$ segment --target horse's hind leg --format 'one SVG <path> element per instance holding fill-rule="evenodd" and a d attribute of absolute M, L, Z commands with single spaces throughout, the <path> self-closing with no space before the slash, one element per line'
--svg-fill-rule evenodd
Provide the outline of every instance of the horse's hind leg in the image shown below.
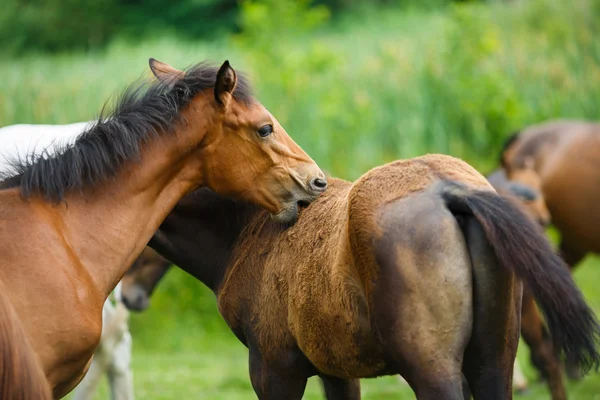
<path fill-rule="evenodd" d="M 519 325 L 521 305 L 521 288 L 512 275 L 497 264 L 496 258 L 478 222 L 471 218 L 467 218 L 463 226 L 469 250 L 473 270 L 474 308 L 474 323 L 471 339 L 465 353 L 463 370 L 475 400 L 501 400 L 512 399 L 512 376 L 519 336 Z"/>
<path fill-rule="evenodd" d="M 554 347 L 548 333 L 545 328 L 543 321 L 530 291 L 524 288 L 523 294 L 522 315 L 521 332 L 524 339 L 531 349 L 531 356 L 533 363 L 547 380 L 551 395 L 553 400 L 563 400 L 567 398 L 565 388 L 563 382 L 560 362 L 555 354 Z"/>
<path fill-rule="evenodd" d="M 586 251 L 576 250 L 576 247 L 571 245 L 565 241 L 564 237 L 560 244 L 560 254 L 563 259 L 567 264 L 573 273 L 574 269 L 581 261 L 586 256 Z M 565 364 L 567 375 L 571 380 L 580 380 L 582 377 L 580 366 L 576 363 L 566 360 Z"/>
<path fill-rule="evenodd" d="M 463 400 L 462 379 L 462 358 L 471 331 L 472 307 L 471 268 L 462 233 L 453 215 L 441 205 L 422 195 L 414 195 L 387 206 L 382 213 L 380 223 L 383 234 L 376 242 L 375 254 L 378 267 L 378 276 L 373 293 L 373 319 L 389 361 L 408 382 L 419 400 Z"/>
<path fill-rule="evenodd" d="M 360 400 L 361 396 L 360 389 L 360 384 L 358 379 L 349 380 L 320 374 L 321 379 L 327 400 Z"/>

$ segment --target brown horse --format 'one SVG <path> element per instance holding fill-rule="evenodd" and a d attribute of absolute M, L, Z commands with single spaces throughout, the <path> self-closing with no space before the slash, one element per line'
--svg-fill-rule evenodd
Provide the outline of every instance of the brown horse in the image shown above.
<path fill-rule="evenodd" d="M 535 221 L 539 223 L 542 227 L 546 227 L 550 222 L 550 215 L 543 196 L 538 190 L 525 184 L 508 180 L 503 169 L 497 169 L 485 177 L 498 193 L 507 196 L 512 196 L 523 206 L 526 213 Z"/>
<path fill-rule="evenodd" d="M 589 252 L 600 253 L 600 213 L 594 212 L 600 199 L 600 150 L 600 124 L 581 121 L 560 120 L 547 122 L 529 127 L 511 136 L 507 141 L 501 154 L 501 164 L 508 177 L 512 181 L 524 183 L 535 188 L 541 192 L 548 208 L 553 224 L 561 234 L 560 248 L 561 254 L 570 268 L 574 268 Z M 544 329 L 542 320 L 531 299 L 528 303 L 532 314 L 524 317 L 524 322 L 531 332 L 531 340 L 537 343 L 538 352 L 532 349 L 536 363 L 548 378 L 549 373 L 548 368 L 556 369 L 557 360 L 553 354 L 550 341 Z M 567 363 L 567 371 L 572 378 L 578 378 L 577 369 Z M 524 301 L 532 296 L 525 292 Z M 555 400 L 565 397 L 556 396 Z"/>
<path fill-rule="evenodd" d="M 121 98 L 112 114 L 100 120 L 72 144 L 48 156 L 42 154 L 17 161 L 15 167 L 20 173 L 4 181 L 0 193 L 0 279 L 4 286 L 0 296 L 14 308 L 17 318 L 5 307 L 0 319 L 4 341 L 0 345 L 4 362 L 0 375 L 7 398 L 20 393 L 27 380 L 37 379 L 37 368 L 21 368 L 19 359 L 38 357 L 55 397 L 61 397 L 75 386 L 86 370 L 101 333 L 101 312 L 104 301 L 179 199 L 197 187 L 206 186 L 219 193 L 241 197 L 268 210 L 275 220 L 291 222 L 297 218 L 298 202 L 311 202 L 328 185 L 321 170 L 292 140 L 274 118 L 251 94 L 245 79 L 239 78 L 227 61 L 218 69 L 201 63 L 184 72 L 152 59 L 150 65 L 158 80 L 150 85 L 136 84 Z M 26 346 L 23 338 L 14 337 L 22 328 L 32 346 Z"/>
<path fill-rule="evenodd" d="M 249 348 L 251 381 L 259 399 L 301 399 L 308 376 L 320 375 L 328 399 L 356 399 L 360 397 L 359 378 L 401 373 L 421 399 L 463 399 L 462 376 L 466 376 L 475 399 L 511 399 L 512 370 L 519 336 L 521 285 L 516 275 L 529 285 L 540 302 L 558 349 L 590 366 L 597 366 L 599 357 L 595 347 L 599 326 L 559 257 L 555 255 L 539 227 L 529 220 L 512 202 L 497 195 L 482 176 L 464 162 L 445 156 L 433 155 L 397 162 L 370 171 L 353 184 L 342 180 L 330 180 L 330 188 L 302 212 L 297 224 L 290 228 L 271 222 L 264 212 L 251 205 L 223 197 L 203 188 L 180 201 L 150 242 L 150 246 L 211 288 L 216 294 L 220 312 L 236 336 Z"/>
<path fill-rule="evenodd" d="M 577 121 L 551 121 L 543 124 L 532 126 L 512 136 L 507 142 L 501 156 L 501 164 L 510 180 L 524 183 L 538 190 L 542 193 L 551 216 L 553 225 L 561 232 L 560 250 L 567 264 L 572 268 L 589 252 L 600 253 L 600 213 L 594 213 L 600 198 L 600 124 Z"/>

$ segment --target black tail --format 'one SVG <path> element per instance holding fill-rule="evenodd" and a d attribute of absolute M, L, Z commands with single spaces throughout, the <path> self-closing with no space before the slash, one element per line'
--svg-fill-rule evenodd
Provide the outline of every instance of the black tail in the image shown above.
<path fill-rule="evenodd" d="M 455 214 L 472 215 L 482 227 L 486 237 L 494 251 L 500 265 L 512 271 L 530 287 L 546 319 L 547 324 L 557 350 L 568 359 L 578 363 L 585 373 L 600 366 L 600 355 L 597 349 L 598 340 L 600 336 L 600 327 L 595 315 L 585 302 L 583 296 L 576 286 L 566 264 L 554 251 L 540 227 L 529 219 L 514 202 L 491 191 L 471 190 L 460 184 L 446 181 L 442 185 L 441 194 L 449 209 Z"/>

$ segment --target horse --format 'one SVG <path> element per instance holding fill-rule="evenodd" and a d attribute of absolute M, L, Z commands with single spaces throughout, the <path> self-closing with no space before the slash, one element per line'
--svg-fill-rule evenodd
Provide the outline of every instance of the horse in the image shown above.
<path fill-rule="evenodd" d="M 500 154 L 500 165 L 511 181 L 527 184 L 542 194 L 549 211 L 553 225 L 559 232 L 561 237 L 559 247 L 561 255 L 571 270 L 589 253 L 600 253 L 600 214 L 592 212 L 600 199 L 600 189 L 597 184 L 600 179 L 600 124 L 585 121 L 569 120 L 554 120 L 531 126 L 513 134 L 506 141 Z M 529 305 L 531 315 L 525 320 L 531 332 L 531 341 L 537 344 L 532 349 L 532 357 L 547 378 L 556 373 L 547 370 L 557 370 L 557 360 L 539 314 L 530 299 Z M 567 373 L 573 379 L 580 378 L 576 367 L 567 362 Z M 555 400 L 565 398 L 556 395 Z"/>
<path fill-rule="evenodd" d="M 139 296 L 137 302 L 124 303 L 120 295 L 120 282 L 113 293 L 104 303 L 102 312 L 103 318 L 103 327 L 99 345 L 94 355 L 88 372 L 74 391 L 74 400 L 80 400 L 92 398 L 103 375 L 107 373 L 112 399 L 134 399 L 133 381 L 130 364 L 132 355 L 132 340 L 128 324 L 128 310 L 141 311 L 147 308 L 153 288 L 149 288 L 145 296 Z M 59 125 L 29 124 L 17 124 L 0 128 L 0 171 L 10 175 L 11 164 L 4 164 L 7 160 L 26 157 L 31 154 L 39 154 L 50 155 L 60 147 L 73 143 L 85 130 L 93 125 L 94 121 L 90 121 Z M 146 271 L 171 264 L 147 246 L 133 264 L 132 269 L 137 271 L 142 265 Z M 146 282 L 143 277 L 138 275 L 138 288 L 142 288 Z M 124 279 L 129 275 L 128 271 Z"/>
<path fill-rule="evenodd" d="M 105 302 L 102 309 L 103 327 L 99 345 L 93 357 L 87 374 L 76 388 L 74 394 L 74 400 L 89 399 L 93 397 L 97 386 L 102 377 L 106 373 L 108 377 L 112 399 L 133 399 L 133 380 L 130 364 L 132 352 L 132 339 L 128 326 L 128 312 L 117 294 L 113 293 L 113 300 L 109 297 Z M 72 144 L 85 130 L 93 125 L 93 121 L 61 125 L 23 124 L 12 125 L 0 128 L 0 171 L 6 174 L 11 174 L 11 164 L 4 164 L 7 160 L 26 157 L 31 154 L 38 154 L 50 155 L 61 146 Z M 144 259 L 144 252 L 138 259 Z M 118 283 L 116 290 L 121 287 Z"/>
<path fill-rule="evenodd" d="M 550 225 L 551 218 L 543 196 L 539 191 L 525 184 L 508 180 L 505 172 L 501 169 L 497 169 L 486 175 L 486 179 L 498 193 L 507 196 L 513 196 L 523 207 L 527 215 L 543 227 Z"/>
<path fill-rule="evenodd" d="M 224 195 L 242 198 L 267 210 L 276 222 L 292 224 L 297 220 L 299 204 L 308 204 L 325 191 L 328 181 L 317 165 L 288 135 L 280 124 L 253 96 L 246 78 L 237 74 L 226 60 L 219 69 L 202 62 L 183 71 L 150 58 L 150 68 L 158 80 L 151 83 L 138 82 L 129 87 L 108 116 L 102 116 L 70 145 L 66 145 L 51 155 L 29 156 L 12 161 L 16 175 L 5 176 L 0 186 L 0 280 L 4 287 L 0 295 L 7 306 L 0 318 L 3 328 L 2 357 L 19 356 L 38 361 L 25 368 L 16 368 L 3 364 L 0 373 L 5 393 L 22 393 L 25 382 L 39 379 L 40 365 L 54 398 L 64 396 L 79 382 L 86 371 L 101 335 L 102 307 L 107 297 L 142 250 L 167 214 L 185 194 L 204 186 Z M 29 343 L 13 337 L 20 329 Z M 45 398 L 36 394 L 26 398 Z"/>
<path fill-rule="evenodd" d="M 138 312 L 143 311 L 149 307 L 151 296 L 160 280 L 163 278 L 171 266 L 171 262 L 160 255 L 150 247 L 146 247 L 140 256 L 134 263 L 124 276 L 122 281 L 121 298 L 124 305 L 130 310 Z"/>
<path fill-rule="evenodd" d="M 600 215 L 588 212 L 594 209 L 600 197 L 600 189 L 596 183 L 600 180 L 600 132 L 600 124 L 582 121 L 558 120 L 531 126 L 509 137 L 501 152 L 500 163 L 510 181 L 525 183 L 542 193 L 552 219 L 552 223 L 561 234 L 560 252 L 569 267 L 574 268 L 589 252 L 600 253 Z"/>
<path fill-rule="evenodd" d="M 510 399 L 512 373 L 519 336 L 521 301 L 521 279 L 530 286 L 546 316 L 556 345 L 566 356 L 580 360 L 584 368 L 598 367 L 599 356 L 596 347 L 599 330 L 597 320 L 583 299 L 564 263 L 554 252 L 540 228 L 511 201 L 496 194 L 485 178 L 463 161 L 437 154 L 393 162 L 369 171 L 353 183 L 330 177 L 328 190 L 302 211 L 296 225 L 289 227 L 270 221 L 265 212 L 244 201 L 226 198 L 204 188 L 184 197 L 167 217 L 148 244 L 160 254 L 202 282 L 216 294 L 219 311 L 236 337 L 249 348 L 250 380 L 259 399 L 301 399 L 308 377 L 320 376 L 328 399 L 360 399 L 359 379 L 399 373 L 407 380 L 419 399 L 463 399 L 462 378 L 464 374 L 475 399 Z M 123 283 L 123 297 L 128 297 L 128 282 Z"/>
<path fill-rule="evenodd" d="M 148 246 L 127 272 L 122 281 L 122 300 L 129 310 L 142 311 L 149 306 L 151 297 L 157 286 L 173 264 L 161 256 Z M 534 211 L 538 221 L 543 221 L 546 215 L 544 201 L 530 201 L 536 194 L 531 190 L 523 185 L 507 181 L 503 172 L 499 170 L 487 177 L 488 180 L 497 191 L 512 195 L 527 202 L 529 214 Z M 513 376 L 513 389 L 518 393 L 524 393 L 528 388 L 528 382 L 520 366 L 519 361 L 515 360 Z M 399 380 L 404 384 L 408 383 L 399 375 Z"/>

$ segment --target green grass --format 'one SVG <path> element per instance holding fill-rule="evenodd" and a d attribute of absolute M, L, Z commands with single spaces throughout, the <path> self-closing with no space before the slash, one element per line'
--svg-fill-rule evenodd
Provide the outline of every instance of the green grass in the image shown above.
<path fill-rule="evenodd" d="M 229 58 L 235 68 L 246 70 L 255 84 L 259 97 L 297 142 L 330 174 L 353 180 L 372 167 L 395 159 L 411 157 L 430 152 L 441 152 L 463 158 L 484 172 L 495 166 L 501 141 L 514 130 L 543 119 L 560 117 L 597 118 L 600 113 L 600 25 L 600 2 L 589 0 L 573 2 L 532 0 L 507 3 L 470 4 L 430 11 L 392 9 L 364 10 L 330 23 L 323 20 L 326 14 L 299 9 L 277 9 L 280 0 L 267 2 L 272 6 L 248 6 L 243 15 L 244 34 L 211 41 L 185 42 L 170 36 L 137 43 L 119 40 L 101 52 L 49 55 L 31 54 L 21 58 L 0 57 L 0 126 L 18 123 L 68 123 L 95 118 L 105 101 L 141 75 L 148 76 L 148 57 L 155 57 L 179 68 L 207 58 L 219 62 Z M 138 398 L 158 399 L 203 398 L 253 398 L 246 370 L 246 350 L 238 343 L 217 314 L 214 300 L 204 287 L 180 271 L 172 271 L 159 289 L 148 312 L 131 317 L 135 344 L 134 367 Z M 363 392 L 366 399 L 413 398 L 410 391 L 391 378 L 364 381 Z M 600 261 L 590 260 L 577 273 L 577 280 L 596 311 L 600 312 Z M 596 375 L 568 388 L 572 399 L 600 399 L 600 377 Z M 544 386 L 536 385 L 527 399 L 548 398 Z M 306 398 L 319 398 L 319 386 L 311 381 Z M 521 347 L 519 356 L 526 361 L 526 351 Z"/>

